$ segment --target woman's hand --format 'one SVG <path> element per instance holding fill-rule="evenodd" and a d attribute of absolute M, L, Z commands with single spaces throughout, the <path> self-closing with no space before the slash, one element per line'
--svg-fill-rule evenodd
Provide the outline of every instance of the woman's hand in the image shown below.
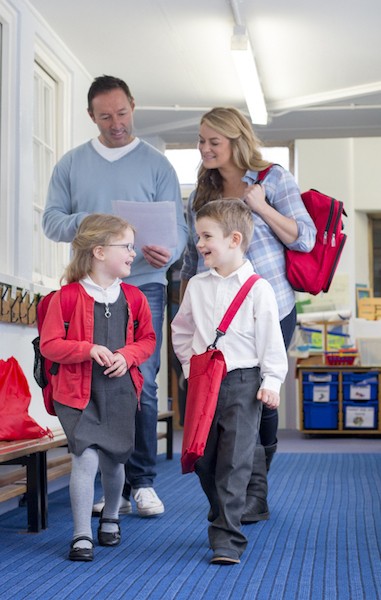
<path fill-rule="evenodd" d="M 254 184 L 247 187 L 243 199 L 244 201 L 252 211 L 261 214 L 267 206 L 266 199 L 265 188 L 263 184 Z"/>
<path fill-rule="evenodd" d="M 250 209 L 253 212 L 259 215 L 265 223 L 269 226 L 272 231 L 280 240 L 284 245 L 292 244 L 298 238 L 298 225 L 294 219 L 284 216 L 266 201 L 265 184 L 253 184 L 247 188 L 245 195 L 243 199 Z"/>

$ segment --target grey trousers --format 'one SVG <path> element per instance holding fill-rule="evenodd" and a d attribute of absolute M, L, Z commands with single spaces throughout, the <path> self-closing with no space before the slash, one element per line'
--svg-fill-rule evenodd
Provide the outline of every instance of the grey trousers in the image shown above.
<path fill-rule="evenodd" d="M 254 452 L 257 440 L 262 409 L 262 403 L 255 398 L 260 385 L 259 367 L 249 369 L 239 369 L 229 372 L 222 383 L 218 399 L 216 412 L 211 427 L 204 455 L 195 463 L 195 470 L 200 480 L 201 485 L 210 503 L 211 513 L 214 517 L 208 531 L 211 549 L 238 558 L 247 546 L 247 540 L 241 530 L 241 517 L 245 508 L 246 492 L 252 471 Z"/>

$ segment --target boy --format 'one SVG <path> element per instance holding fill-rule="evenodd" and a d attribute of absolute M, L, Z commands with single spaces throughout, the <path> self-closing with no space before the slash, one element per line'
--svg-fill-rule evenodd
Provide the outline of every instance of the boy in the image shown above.
<path fill-rule="evenodd" d="M 248 542 L 241 531 L 240 520 L 245 507 L 246 491 L 251 475 L 255 447 L 263 404 L 275 409 L 279 404 L 279 390 L 287 372 L 287 357 L 280 327 L 277 304 L 272 286 L 262 277 L 252 288 L 239 309 L 226 333 L 218 342 L 218 347 L 224 354 L 228 372 L 221 386 L 216 410 L 203 457 L 196 462 L 195 469 L 211 507 L 208 518 L 211 522 L 209 529 L 209 542 L 213 551 L 212 564 L 237 564 Z M 208 202 L 196 214 L 197 247 L 203 258 L 208 271 L 195 275 L 189 282 L 181 305 L 172 323 L 172 339 L 174 350 L 182 365 L 185 378 L 189 377 L 189 365 L 192 354 L 200 354 L 214 341 L 216 328 L 238 290 L 253 272 L 253 266 L 244 256 L 253 234 L 253 220 L 251 210 L 239 199 L 225 199 Z"/>

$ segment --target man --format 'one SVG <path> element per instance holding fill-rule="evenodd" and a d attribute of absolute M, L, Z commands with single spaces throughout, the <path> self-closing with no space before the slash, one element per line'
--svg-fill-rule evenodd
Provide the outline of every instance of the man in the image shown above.
<path fill-rule="evenodd" d="M 179 184 L 175 171 L 164 155 L 148 144 L 133 135 L 133 114 L 135 103 L 128 86 L 123 80 L 110 76 L 101 76 L 94 80 L 88 92 L 88 114 L 99 129 L 99 136 L 66 153 L 54 168 L 49 186 L 46 206 L 43 216 L 43 229 L 46 236 L 54 241 L 72 242 L 81 221 L 90 213 L 113 213 L 112 201 L 118 200 L 149 202 L 172 201 L 176 204 L 177 226 L 177 247 L 171 249 L 155 245 L 147 245 L 138 250 L 128 282 L 139 287 L 147 297 L 151 310 L 157 341 L 155 353 L 140 367 L 144 377 L 144 385 L 141 400 L 141 410 L 137 412 L 135 449 L 125 468 L 126 482 L 120 509 L 123 514 L 133 511 L 129 497 L 131 492 L 141 516 L 153 516 L 164 512 L 164 506 L 153 487 L 156 470 L 157 438 L 157 391 L 156 378 L 160 365 L 160 354 L 164 313 L 166 302 L 166 271 L 180 256 L 185 246 L 187 233 Z M 102 502 L 93 508 L 96 514 L 103 506 Z"/>

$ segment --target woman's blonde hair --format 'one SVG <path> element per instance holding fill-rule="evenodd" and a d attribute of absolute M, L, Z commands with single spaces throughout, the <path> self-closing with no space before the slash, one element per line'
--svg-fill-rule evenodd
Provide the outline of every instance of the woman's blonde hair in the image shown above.
<path fill-rule="evenodd" d="M 66 268 L 61 281 L 65 279 L 67 283 L 77 282 L 84 277 L 91 271 L 94 247 L 107 245 L 112 241 L 123 237 L 126 229 L 130 229 L 135 233 L 134 227 L 125 220 L 117 216 L 95 213 L 84 218 L 79 227 L 76 235 L 72 243 L 72 259 Z"/>
<path fill-rule="evenodd" d="M 252 239 L 254 228 L 252 213 L 248 206 L 241 200 L 237 198 L 223 198 L 225 199 L 211 201 L 203 205 L 196 213 L 196 221 L 204 217 L 209 218 L 216 222 L 222 229 L 224 237 L 231 235 L 235 231 L 242 233 L 242 239 L 241 248 L 244 254 L 247 251 Z"/>
<path fill-rule="evenodd" d="M 246 170 L 260 171 L 268 167 L 270 163 L 262 158 L 260 147 L 260 142 L 255 134 L 249 121 L 242 112 L 233 107 L 215 107 L 203 115 L 199 125 L 205 124 L 218 133 L 229 139 L 231 146 L 234 163 L 239 169 Z M 201 164 L 198 173 L 198 179 L 195 197 L 192 208 L 196 211 L 205 203 L 221 197 L 223 185 L 222 178 L 218 169 L 207 169 Z"/>

